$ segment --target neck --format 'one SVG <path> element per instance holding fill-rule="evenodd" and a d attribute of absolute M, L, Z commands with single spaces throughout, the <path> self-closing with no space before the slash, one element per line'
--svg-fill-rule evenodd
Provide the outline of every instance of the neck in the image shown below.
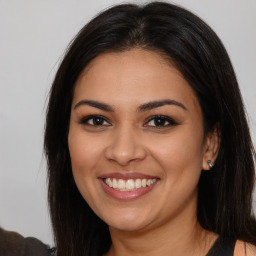
<path fill-rule="evenodd" d="M 110 227 L 110 231 L 112 242 L 110 250 L 106 256 L 126 256 L 130 255 L 137 256 L 149 256 L 170 255 L 170 251 L 174 256 L 182 256 L 186 255 L 191 256 L 205 256 L 217 237 L 217 235 L 202 228 L 196 219 L 196 215 L 183 219 L 180 216 L 175 220 L 159 225 L 159 222 L 155 227 L 147 228 L 143 230 L 133 231 L 124 231 L 115 229 Z"/>

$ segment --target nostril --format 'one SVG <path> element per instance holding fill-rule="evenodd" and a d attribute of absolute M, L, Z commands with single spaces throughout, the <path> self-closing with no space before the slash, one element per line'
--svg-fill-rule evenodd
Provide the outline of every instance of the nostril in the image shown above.
<path fill-rule="evenodd" d="M 119 164 L 123 166 L 127 165 L 134 161 L 138 161 L 143 160 L 146 156 L 147 155 L 146 151 L 143 147 L 136 145 L 132 146 L 134 147 L 120 147 L 114 146 L 106 148 L 105 153 L 105 157 L 109 160 L 115 161 Z"/>

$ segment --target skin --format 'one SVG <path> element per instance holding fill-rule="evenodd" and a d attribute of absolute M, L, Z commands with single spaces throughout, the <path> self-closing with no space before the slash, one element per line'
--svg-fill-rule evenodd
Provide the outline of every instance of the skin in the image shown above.
<path fill-rule="evenodd" d="M 235 247 L 234 256 L 252 256 L 256 255 L 256 247 L 254 245 L 247 243 L 244 242 L 239 240 L 239 242 L 238 240 Z"/>
<path fill-rule="evenodd" d="M 206 231 L 199 224 L 196 217 L 197 199 L 197 184 L 202 170 L 209 170 L 207 160 L 215 161 L 219 145 L 217 132 L 204 135 L 202 112 L 199 103 L 193 90 L 178 70 L 157 53 L 136 48 L 123 52 L 102 54 L 94 59 L 80 75 L 75 87 L 70 120 L 70 127 L 68 139 L 73 173 L 76 184 L 83 197 L 97 215 L 109 225 L 112 242 L 111 248 L 107 255 L 167 255 L 171 251 L 175 251 L 175 255 L 205 255 L 216 239 L 217 235 Z M 136 173 L 157 177 L 158 180 L 153 189 L 141 197 L 131 200 L 118 200 L 105 193 L 99 181 L 99 177 L 113 172 L 125 174 Z M 168 104 L 150 109 L 139 111 L 140 106 L 149 102 L 167 100 L 178 102 L 178 104 Z M 85 100 L 96 101 L 111 106 L 111 111 L 103 110 L 96 106 L 80 103 Z M 99 115 L 104 117 L 99 125 L 94 125 L 93 120 L 86 118 L 92 115 Z M 157 119 L 162 124 L 156 128 L 156 115 L 166 116 L 172 119 Z"/>

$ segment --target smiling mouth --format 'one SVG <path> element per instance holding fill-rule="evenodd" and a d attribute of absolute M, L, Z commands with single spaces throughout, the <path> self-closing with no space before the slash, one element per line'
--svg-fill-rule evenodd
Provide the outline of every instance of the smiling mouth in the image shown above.
<path fill-rule="evenodd" d="M 106 185 L 115 190 L 120 191 L 133 191 L 142 188 L 144 188 L 152 186 L 158 179 L 154 178 L 155 179 L 148 179 L 144 178 L 142 179 L 136 178 L 138 179 L 131 179 L 123 180 L 125 179 L 108 178 L 104 178 L 103 180 Z"/>

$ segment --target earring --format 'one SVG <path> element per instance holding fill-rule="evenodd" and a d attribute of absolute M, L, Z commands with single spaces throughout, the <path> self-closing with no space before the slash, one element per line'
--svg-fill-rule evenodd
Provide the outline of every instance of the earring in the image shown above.
<path fill-rule="evenodd" d="M 214 165 L 211 160 L 208 160 L 207 162 L 209 166 L 210 170 L 211 169 L 215 166 Z"/>

